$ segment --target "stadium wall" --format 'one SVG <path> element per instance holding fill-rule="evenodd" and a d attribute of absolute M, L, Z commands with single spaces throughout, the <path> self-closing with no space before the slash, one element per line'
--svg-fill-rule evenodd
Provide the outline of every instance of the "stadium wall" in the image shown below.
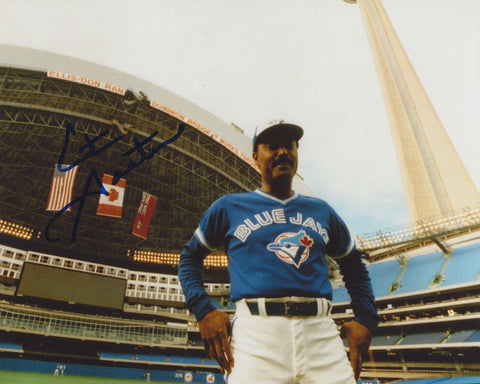
<path fill-rule="evenodd" d="M 64 375 L 102 377 L 128 379 L 145 380 L 147 370 L 135 368 L 117 367 L 113 367 L 72 363 L 65 364 L 62 362 L 50 362 L 26 359 L 4 358 L 0 358 L 0 370 L 18 371 L 27 372 L 49 373 L 53 375 L 58 364 L 64 364 L 66 367 Z M 151 380 L 188 383 L 219 383 L 223 382 L 223 378 L 222 374 L 187 371 L 165 371 L 154 369 L 149 369 Z"/>

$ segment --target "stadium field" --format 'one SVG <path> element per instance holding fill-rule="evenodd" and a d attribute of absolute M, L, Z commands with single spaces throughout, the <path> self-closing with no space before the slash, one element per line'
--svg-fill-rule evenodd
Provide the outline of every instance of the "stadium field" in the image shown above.
<path fill-rule="evenodd" d="M 114 378 L 79 376 L 71 376 L 67 375 L 61 376 L 53 376 L 53 374 L 32 372 L 10 371 L 0 371 L 0 384 L 134 384 L 145 383 L 145 380 L 122 379 Z M 152 383 L 161 384 L 172 384 L 173 382 L 151 380 Z"/>

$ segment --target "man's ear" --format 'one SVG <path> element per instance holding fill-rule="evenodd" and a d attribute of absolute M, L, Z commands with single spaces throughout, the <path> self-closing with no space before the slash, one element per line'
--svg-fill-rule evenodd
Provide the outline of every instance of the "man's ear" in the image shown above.
<path fill-rule="evenodd" d="M 252 157 L 254 161 L 258 164 L 258 153 L 257 151 L 253 151 L 252 153 Z"/>

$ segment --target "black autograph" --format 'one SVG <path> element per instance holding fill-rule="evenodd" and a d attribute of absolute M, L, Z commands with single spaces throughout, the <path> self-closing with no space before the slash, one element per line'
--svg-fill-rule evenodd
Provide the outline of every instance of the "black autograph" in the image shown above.
<path fill-rule="evenodd" d="M 104 187 L 96 171 L 93 167 L 90 171 L 86 184 L 80 196 L 70 202 L 54 215 L 45 228 L 44 232 L 45 238 L 49 241 L 57 241 L 61 238 L 51 238 L 50 231 L 55 221 L 68 209 L 77 203 L 78 204 L 71 240 L 75 241 L 79 224 L 85 201 L 88 197 L 103 194 L 108 196 L 108 192 Z M 157 131 L 141 141 L 134 138 L 134 146 L 130 149 L 122 154 L 122 156 L 128 156 L 136 152 L 140 157 L 137 162 L 130 158 L 126 168 L 122 170 L 114 170 L 113 185 L 117 184 L 121 177 L 126 176 L 131 170 L 140 166 L 145 162 L 149 160 L 164 147 L 170 144 L 179 138 L 185 129 L 185 124 L 181 124 L 178 129 L 175 135 L 169 139 L 160 143 L 156 146 L 151 148 L 147 151 L 144 146 L 151 142 L 157 134 Z M 77 151 L 82 152 L 87 151 L 81 158 L 77 158 L 72 164 L 65 168 L 62 167 L 63 161 L 68 148 L 70 136 L 76 134 L 73 124 L 67 122 L 65 137 L 63 147 L 59 157 L 57 169 L 61 172 L 66 172 L 89 158 L 100 154 L 122 140 L 123 136 L 116 137 L 100 148 L 95 148 L 95 143 L 109 133 L 106 130 L 92 139 L 86 134 L 83 135 L 85 142 Z M 92 180 L 99 189 L 93 191 L 89 191 Z"/>
<path fill-rule="evenodd" d="M 84 136 L 85 144 L 79 147 L 78 151 L 81 152 L 88 148 L 88 152 L 81 158 L 75 160 L 71 165 L 66 168 L 62 168 L 63 163 L 65 154 L 67 151 L 71 133 L 75 136 L 76 132 L 74 126 L 70 123 L 66 123 L 66 131 L 65 135 L 64 142 L 61 153 L 59 157 L 58 166 L 58 171 L 62 172 L 66 172 L 82 162 L 93 156 L 95 156 L 101 153 L 124 138 L 123 136 L 119 136 L 112 140 L 108 143 L 99 149 L 95 149 L 95 142 L 96 142 L 103 137 L 108 134 L 108 131 L 104 131 L 92 139 L 86 134 L 82 135 Z"/>
<path fill-rule="evenodd" d="M 124 170 L 115 170 L 113 178 L 113 184 L 116 184 L 121 177 L 125 176 L 133 169 L 141 165 L 144 161 L 149 160 L 158 152 L 164 147 L 170 144 L 179 138 L 184 131 L 185 125 L 181 124 L 176 134 L 171 138 L 148 150 L 147 154 L 144 149 L 144 145 L 145 145 L 153 139 L 157 133 L 156 131 L 151 135 L 142 141 L 135 138 L 133 139 L 135 146 L 126 152 L 121 155 L 124 156 L 128 156 L 136 151 L 140 155 L 140 159 L 136 162 L 130 158 L 127 168 Z"/>

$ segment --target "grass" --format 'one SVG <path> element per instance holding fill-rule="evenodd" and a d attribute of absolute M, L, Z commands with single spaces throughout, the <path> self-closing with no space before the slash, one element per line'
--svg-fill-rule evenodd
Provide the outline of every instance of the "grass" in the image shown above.
<path fill-rule="evenodd" d="M 141 384 L 139 383 L 146 384 L 145 380 L 124 379 L 100 377 L 72 376 L 67 375 L 63 376 L 53 376 L 53 374 L 32 372 L 10 371 L 0 371 L 0 384 Z M 151 383 L 160 384 L 170 384 L 173 382 L 157 381 L 152 380 Z"/>

